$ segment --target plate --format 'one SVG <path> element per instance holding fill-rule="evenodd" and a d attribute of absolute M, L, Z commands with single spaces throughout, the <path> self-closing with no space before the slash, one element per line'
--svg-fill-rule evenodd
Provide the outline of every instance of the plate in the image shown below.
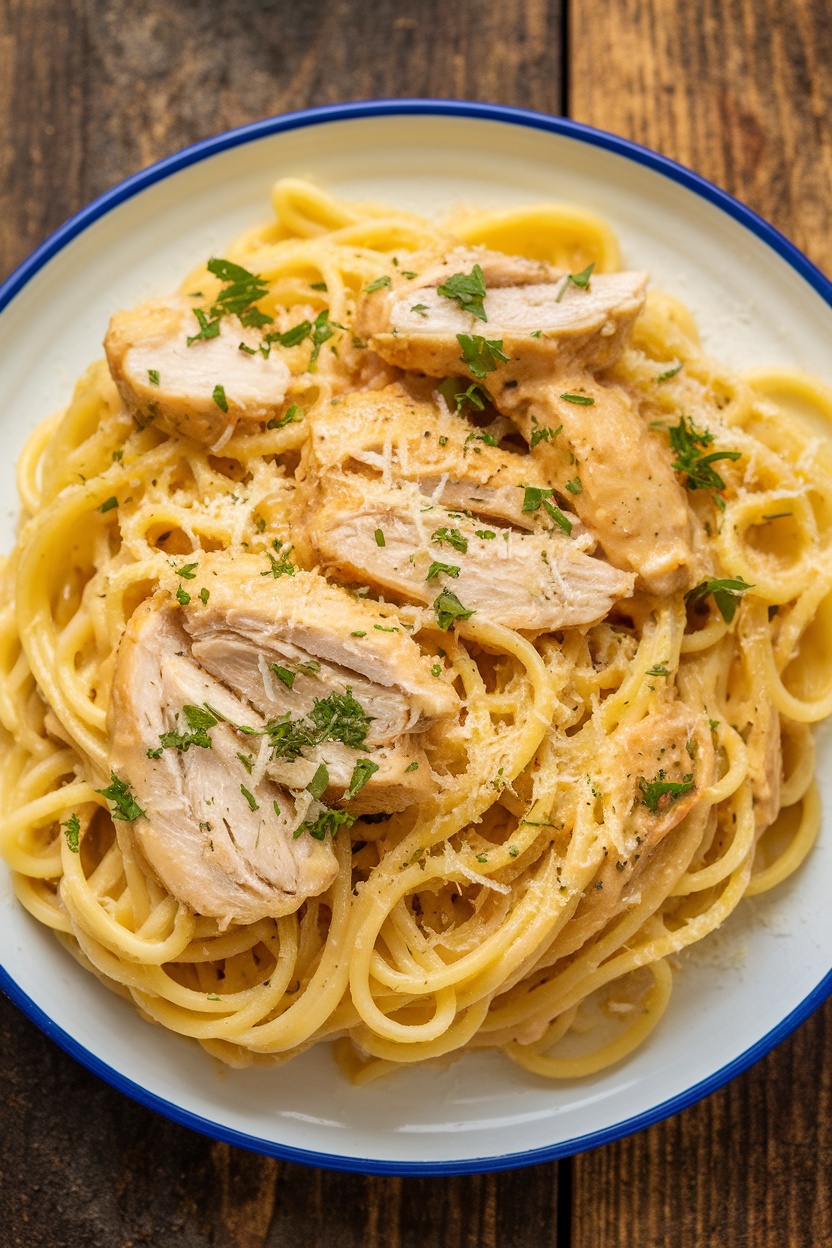
<path fill-rule="evenodd" d="M 439 101 L 392 101 L 324 108 L 268 120 L 199 144 L 131 178 L 67 223 L 0 288 L 0 362 L 4 405 L 0 421 L 0 469 L 7 506 L 1 547 L 8 550 L 14 538 L 14 465 L 27 430 L 68 400 L 76 377 L 101 351 L 102 336 L 112 311 L 174 288 L 189 269 L 268 214 L 269 188 L 279 175 L 307 176 L 342 196 L 381 199 L 437 217 L 463 201 L 494 208 L 551 199 L 577 203 L 606 216 L 620 236 L 626 265 L 650 270 L 655 284 L 678 295 L 694 310 L 707 347 L 734 368 L 774 365 L 804 368 L 832 384 L 832 286 L 787 240 L 741 205 L 687 170 L 631 143 L 565 120 L 493 106 Z M 550 1085 L 490 1053 L 473 1053 L 443 1070 L 415 1069 L 358 1090 L 341 1078 L 327 1045 L 311 1050 L 282 1069 L 225 1070 L 193 1043 L 137 1020 L 134 1010 L 76 965 L 50 934 L 15 904 L 6 872 L 0 870 L 0 984 L 25 1013 L 73 1056 L 128 1095 L 190 1127 L 234 1144 L 313 1165 L 376 1173 L 442 1173 L 491 1170 L 535 1163 L 608 1142 L 672 1114 L 716 1088 L 763 1055 L 832 992 L 832 908 L 828 904 L 832 847 L 829 822 L 804 868 L 772 894 L 745 903 L 720 931 L 684 956 L 668 1013 L 638 1053 L 611 1070 L 570 1084 Z M 832 733 L 821 731 L 818 769 L 827 810 L 832 798 Z"/>

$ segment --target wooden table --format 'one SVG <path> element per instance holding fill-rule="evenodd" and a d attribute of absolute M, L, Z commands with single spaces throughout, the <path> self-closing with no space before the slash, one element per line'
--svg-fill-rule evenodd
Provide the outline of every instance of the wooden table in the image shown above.
<path fill-rule="evenodd" d="M 495 0 L 26 0 L 0 0 L 0 120 L 2 124 L 0 267 L 6 273 L 71 213 L 133 171 L 193 141 L 257 118 L 340 100 L 412 95 L 486 100 L 562 113 L 641 141 L 692 166 L 769 218 L 827 271 L 832 271 L 832 29 L 828 0 Z M 753 1069 L 695 1107 L 638 1135 L 568 1160 L 509 1173 L 453 1178 L 376 1178 L 325 1172 L 264 1158 L 200 1137 L 129 1101 L 73 1063 L 3 998 L 0 1002 L 0 1247 L 120 1248 L 147 1243 L 155 1248 L 353 1248 L 778 1248 L 832 1245 L 832 1002 Z"/>

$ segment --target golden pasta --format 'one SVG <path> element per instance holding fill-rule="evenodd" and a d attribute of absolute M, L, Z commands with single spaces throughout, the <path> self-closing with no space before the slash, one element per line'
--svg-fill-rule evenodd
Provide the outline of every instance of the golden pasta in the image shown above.
<path fill-rule="evenodd" d="M 597 216 L 557 205 L 459 215 L 441 226 L 385 206 L 345 203 L 289 178 L 274 187 L 274 219 L 186 278 L 179 296 L 113 319 L 104 361 L 86 370 L 67 409 L 32 433 L 17 468 L 22 511 L 18 543 L 2 569 L 0 846 L 20 901 L 87 968 L 151 1020 L 195 1040 L 228 1064 L 282 1063 L 314 1043 L 334 1039 L 341 1068 L 356 1082 L 476 1047 L 496 1047 L 533 1074 L 567 1080 L 626 1058 L 658 1023 L 672 995 L 674 955 L 721 925 L 742 898 L 779 885 L 808 855 L 821 822 L 810 725 L 832 713 L 832 395 L 808 377 L 779 371 L 740 376 L 703 353 L 688 309 L 623 271 L 614 232 Z M 227 367 L 193 393 L 173 375 L 226 344 Z"/>

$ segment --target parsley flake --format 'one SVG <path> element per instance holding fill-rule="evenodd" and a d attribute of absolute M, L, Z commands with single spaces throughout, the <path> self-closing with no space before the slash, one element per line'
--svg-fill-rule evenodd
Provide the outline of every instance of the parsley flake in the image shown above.
<path fill-rule="evenodd" d="M 60 825 L 64 830 L 68 848 L 73 853 L 79 853 L 80 821 L 77 813 L 72 813 L 68 819 Z"/>
<path fill-rule="evenodd" d="M 152 369 L 148 369 L 148 379 L 150 383 L 155 386 L 159 386 L 160 382 L 160 374 L 158 370 Z"/>
<path fill-rule="evenodd" d="M 496 532 L 488 529 L 483 529 L 481 530 L 476 530 L 476 536 L 484 540 L 496 539 Z"/>
<path fill-rule="evenodd" d="M 740 596 L 745 592 L 755 587 L 747 582 L 741 577 L 724 579 L 718 578 L 712 578 L 701 583 L 686 593 L 685 598 L 686 603 L 693 604 L 701 601 L 709 595 L 713 595 L 716 605 L 726 623 L 730 623 L 733 619 L 738 605 Z"/>
<path fill-rule="evenodd" d="M 566 392 L 559 395 L 561 399 L 577 405 L 586 405 L 584 406 L 594 405 L 595 399 L 589 395 Z"/>
<path fill-rule="evenodd" d="M 383 275 L 371 282 L 365 289 L 365 293 L 372 293 L 383 288 L 391 288 L 391 279 L 388 275 Z"/>
<path fill-rule="evenodd" d="M 381 528 L 376 528 L 374 534 L 375 542 L 378 547 L 385 547 L 386 543 L 385 536 Z"/>
<path fill-rule="evenodd" d="M 288 689 L 292 689 L 295 679 L 296 674 L 290 670 L 276 663 L 270 663 L 268 667 Z"/>
<path fill-rule="evenodd" d="M 458 529 L 442 526 L 435 531 L 432 535 L 431 540 L 441 544 L 445 543 L 461 553 L 466 553 L 468 548 L 468 541 Z"/>
<path fill-rule="evenodd" d="M 460 569 L 459 566 L 449 565 L 436 561 L 432 561 L 426 577 L 427 582 L 434 579 L 441 574 L 447 575 L 455 579 L 458 577 Z"/>
<path fill-rule="evenodd" d="M 304 820 L 295 831 L 293 835 L 295 839 L 299 838 L 304 831 L 308 831 L 313 838 L 319 841 L 323 841 L 328 833 L 334 838 L 341 826 L 350 827 L 355 821 L 355 817 L 347 811 L 342 809 L 324 809 L 314 821 Z"/>
<path fill-rule="evenodd" d="M 253 794 L 241 783 L 240 788 L 241 793 L 246 800 L 252 812 L 259 810 L 259 806 Z"/>
<path fill-rule="evenodd" d="M 564 280 L 559 291 L 555 301 L 559 303 L 563 297 L 569 285 L 571 284 L 580 289 L 589 290 L 590 278 L 595 266 L 595 262 L 591 262 L 587 267 L 578 273 L 573 274 L 569 273 Z"/>
<path fill-rule="evenodd" d="M 304 416 L 304 410 L 297 405 L 293 403 L 282 417 L 273 419 L 268 422 L 266 426 L 267 429 L 280 429 L 292 423 L 300 422 Z"/>
<path fill-rule="evenodd" d="M 447 281 L 437 287 L 437 294 L 456 302 L 460 308 L 484 322 L 488 319 L 483 306 L 483 300 L 486 294 L 486 289 L 483 273 L 479 264 L 475 264 L 470 274 L 457 273 L 449 277 Z"/>
<path fill-rule="evenodd" d="M 179 585 L 176 591 L 176 598 L 180 605 L 187 606 L 191 600 L 191 595 L 185 590 L 183 586 Z"/>
<path fill-rule="evenodd" d="M 355 765 L 349 785 L 344 795 L 344 800 L 351 800 L 367 783 L 375 772 L 379 770 L 379 766 L 368 759 L 359 759 Z"/>
<path fill-rule="evenodd" d="M 105 513 L 117 507 L 118 505 L 118 500 L 116 496 L 112 496 L 102 503 L 99 508 L 100 512 Z"/>
<path fill-rule="evenodd" d="M 320 800 L 329 785 L 329 775 L 327 767 L 322 763 L 318 767 L 312 778 L 306 786 L 307 791 L 317 800 Z"/>
<path fill-rule="evenodd" d="M 522 512 L 528 514 L 533 513 L 543 506 L 555 523 L 569 536 L 572 531 L 572 523 L 564 513 L 549 499 L 554 490 L 545 488 L 526 486 L 525 491 Z"/>
<path fill-rule="evenodd" d="M 437 615 L 437 623 L 444 632 L 450 629 L 456 620 L 464 621 L 470 618 L 476 611 L 465 608 L 459 599 L 452 591 L 446 589 L 437 597 L 433 605 Z"/>
<path fill-rule="evenodd" d="M 228 403 L 224 388 L 221 384 L 217 384 L 213 389 L 212 396 L 214 402 L 224 413 L 228 413 Z"/>
<path fill-rule="evenodd" d="M 661 373 L 653 379 L 659 383 L 665 382 L 678 374 L 681 370 L 684 364 L 680 362 L 677 366 Z"/>
<path fill-rule="evenodd" d="M 141 817 L 146 817 L 146 813 L 137 803 L 132 793 L 130 784 L 119 779 L 115 772 L 111 772 L 111 783 L 107 788 L 95 791 L 108 801 L 111 817 L 115 820 L 127 822 L 132 822 Z"/>
<path fill-rule="evenodd" d="M 694 786 L 693 773 L 687 773 L 681 782 L 665 781 L 665 770 L 660 770 L 655 778 L 649 782 L 643 777 L 639 777 L 638 783 L 642 796 L 642 802 L 653 814 L 664 813 L 672 803 L 682 795 L 690 791 Z"/>
<path fill-rule="evenodd" d="M 495 370 L 501 362 L 508 362 L 509 357 L 503 353 L 502 348 L 503 344 L 502 340 L 488 340 L 478 335 L 457 334 L 456 336 L 462 351 L 460 358 L 475 378 L 484 379 L 488 373 Z"/>

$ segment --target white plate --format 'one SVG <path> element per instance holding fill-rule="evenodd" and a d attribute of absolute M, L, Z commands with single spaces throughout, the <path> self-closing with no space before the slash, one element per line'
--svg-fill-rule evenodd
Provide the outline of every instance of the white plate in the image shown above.
<path fill-rule="evenodd" d="M 75 379 L 99 348 L 111 312 L 175 287 L 187 270 L 268 214 L 269 190 L 277 176 L 303 175 L 344 196 L 372 197 L 438 216 L 461 200 L 495 208 L 551 198 L 579 204 L 605 215 L 620 236 L 627 265 L 650 270 L 655 284 L 682 297 L 694 310 L 708 347 L 734 368 L 771 364 L 804 368 L 832 383 L 832 286 L 785 239 L 743 207 L 681 167 L 624 141 L 566 121 L 491 106 L 402 101 L 342 106 L 271 120 L 204 143 L 132 178 L 68 223 L 0 289 L 0 363 L 4 401 L 0 425 L 0 466 L 6 509 L 3 549 L 14 542 L 14 465 L 25 435 L 35 422 L 68 400 Z M 133 1010 L 86 973 L 15 903 L 6 873 L 0 870 L 0 984 L 31 1018 L 73 1055 L 124 1092 L 189 1126 L 260 1151 L 331 1167 L 388 1173 L 477 1171 L 537 1162 L 615 1139 L 690 1104 L 752 1063 L 808 1015 L 832 989 L 832 928 L 829 824 L 803 870 L 771 895 L 744 904 L 721 931 L 685 956 L 668 1013 L 639 1053 L 610 1071 L 566 1085 L 550 1085 L 493 1054 L 471 1054 L 445 1071 L 411 1070 L 361 1090 L 341 1078 L 325 1045 L 280 1069 L 232 1071 L 220 1067 L 195 1045 L 138 1020 Z M 827 808 L 832 794 L 832 737 L 822 732 L 819 771 Z"/>

